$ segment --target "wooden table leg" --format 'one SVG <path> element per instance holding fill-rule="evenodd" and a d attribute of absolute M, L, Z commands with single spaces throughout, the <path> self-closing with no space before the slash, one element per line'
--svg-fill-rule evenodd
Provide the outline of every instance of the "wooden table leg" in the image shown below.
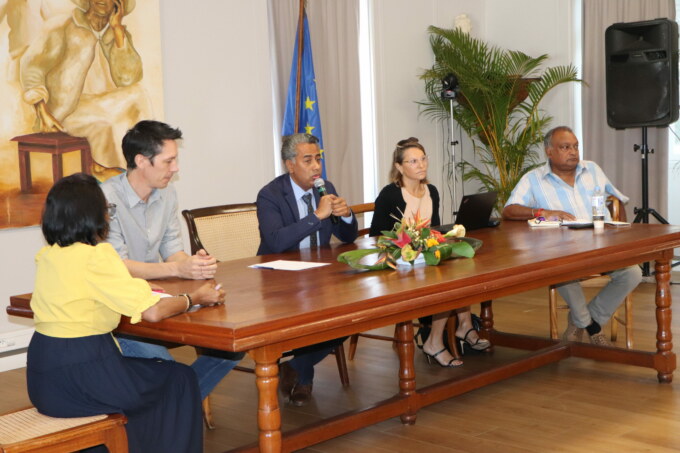
<path fill-rule="evenodd" d="M 479 335 L 483 338 L 490 339 L 491 335 L 490 334 L 494 327 L 493 315 L 492 304 L 492 300 L 488 300 L 481 303 L 481 311 L 480 316 L 482 319 L 482 329 Z M 493 351 L 493 344 L 492 344 L 487 351 Z"/>
<path fill-rule="evenodd" d="M 281 418 L 277 392 L 278 388 L 278 360 L 282 355 L 273 352 L 264 347 L 249 352 L 255 361 L 256 385 L 258 389 L 258 417 L 259 439 L 259 451 L 263 453 L 278 453 L 282 451 Z"/>
<path fill-rule="evenodd" d="M 19 149 L 18 152 L 19 162 L 20 184 L 20 189 L 23 194 L 29 192 L 32 186 L 30 156 L 29 152 L 25 150 Z"/>
<path fill-rule="evenodd" d="M 676 366 L 676 362 L 675 355 L 672 351 L 672 342 L 671 321 L 672 317 L 670 283 L 670 259 L 664 259 L 655 261 L 656 293 L 655 299 L 656 305 L 657 335 L 657 355 L 656 368 L 658 372 L 658 380 L 662 383 L 668 383 L 672 382 L 673 372 Z"/>
<path fill-rule="evenodd" d="M 415 395 L 416 384 L 415 379 L 414 354 L 413 327 L 411 320 L 396 325 L 397 335 L 397 349 L 400 363 L 399 372 L 399 395 L 409 398 Z M 409 404 L 409 410 L 400 416 L 402 423 L 407 424 L 415 424 L 416 420 L 416 410 Z"/>
<path fill-rule="evenodd" d="M 63 176 L 63 155 L 59 153 L 53 153 L 52 156 L 53 184 L 60 180 Z"/>
<path fill-rule="evenodd" d="M 92 174 L 92 168 L 93 164 L 90 146 L 82 146 L 84 147 L 80 150 L 81 156 L 81 168 L 83 173 L 90 175 Z"/>

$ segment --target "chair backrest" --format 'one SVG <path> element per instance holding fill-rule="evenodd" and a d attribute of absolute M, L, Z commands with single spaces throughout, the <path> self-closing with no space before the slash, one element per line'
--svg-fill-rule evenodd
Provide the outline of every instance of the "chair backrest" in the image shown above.
<path fill-rule="evenodd" d="M 187 210 L 182 211 L 188 227 L 192 254 L 195 254 L 198 250 L 203 249 L 220 261 L 226 261 L 241 258 L 255 256 L 260 243 L 259 228 L 255 203 L 225 205 Z"/>
<path fill-rule="evenodd" d="M 363 215 L 359 218 L 358 215 L 367 213 L 368 212 L 373 212 L 375 209 L 375 203 L 364 203 L 351 206 L 350 207 L 352 211 L 361 221 L 360 225 L 364 227 L 358 230 L 358 236 L 363 236 L 369 233 L 370 225 L 366 225 L 365 219 Z"/>

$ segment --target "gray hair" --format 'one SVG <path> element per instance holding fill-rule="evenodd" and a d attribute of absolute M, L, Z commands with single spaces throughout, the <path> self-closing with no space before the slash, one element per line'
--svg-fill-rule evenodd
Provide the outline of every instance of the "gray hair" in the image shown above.
<path fill-rule="evenodd" d="M 563 131 L 568 132 L 569 132 L 575 135 L 572 129 L 567 126 L 557 126 L 546 133 L 544 137 L 544 146 L 545 150 L 546 150 L 552 146 L 552 138 L 555 132 Z"/>
<path fill-rule="evenodd" d="M 297 145 L 302 144 L 316 144 L 318 149 L 319 139 L 313 135 L 304 133 L 298 133 L 284 136 L 282 142 L 281 155 L 282 161 L 293 160 L 297 157 Z"/>

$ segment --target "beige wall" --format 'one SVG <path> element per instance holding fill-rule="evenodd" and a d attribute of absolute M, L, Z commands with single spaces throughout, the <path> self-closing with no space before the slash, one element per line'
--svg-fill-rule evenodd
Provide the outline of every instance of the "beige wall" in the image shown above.
<path fill-rule="evenodd" d="M 175 184 L 179 194 L 180 209 L 218 204 L 254 201 L 259 188 L 274 177 L 270 66 L 266 2 L 262 0 L 245 2 L 237 0 L 202 0 L 194 3 L 183 0 L 162 0 L 161 4 L 162 58 L 164 75 L 165 121 L 182 129 L 185 139 L 180 154 L 180 174 Z M 0 231 L 0 249 L 2 253 L 0 279 L 0 306 L 6 306 L 10 295 L 30 292 L 33 286 L 34 270 L 33 257 L 43 244 L 39 227 Z M 8 317 L 3 309 L 0 315 L 0 339 L 30 326 L 31 322 Z"/>
<path fill-rule="evenodd" d="M 196 2 L 181 0 L 162 0 L 161 5 L 165 120 L 182 129 L 186 138 L 180 154 L 180 175 L 176 183 L 181 209 L 217 204 L 254 201 L 259 188 L 274 177 L 275 143 L 273 134 L 268 24 L 266 0 L 203 0 Z M 441 129 L 419 115 L 415 101 L 423 98 L 422 84 L 417 75 L 432 63 L 426 29 L 431 24 L 450 28 L 456 15 L 465 13 L 471 18 L 475 35 L 505 46 L 523 49 L 529 53 L 549 53 L 557 57 L 550 64 L 568 63 L 570 53 L 569 22 L 563 19 L 571 0 L 544 1 L 540 0 L 404 0 L 374 0 L 377 147 L 379 156 L 379 187 L 385 183 L 392 149 L 397 140 L 413 135 L 419 137 L 433 156 L 435 167 L 441 155 Z M 1 263 L 0 306 L 6 305 L 10 295 L 32 291 L 34 272 L 33 256 L 42 245 L 39 228 L 0 231 Z M 562 122 L 570 122 L 572 109 L 569 94 L 561 94 L 550 102 L 551 113 Z M 0 312 L 0 337 L 24 329 L 26 324 L 9 317 Z M 434 184 L 443 185 L 432 172 Z M 543 17 L 539 24 L 532 17 Z"/>
<path fill-rule="evenodd" d="M 416 101 L 424 99 L 423 82 L 417 78 L 422 70 L 431 66 L 432 58 L 426 28 L 431 25 L 452 29 L 456 15 L 465 14 L 471 19 L 472 35 L 504 48 L 520 50 L 533 56 L 549 53 L 548 65 L 570 64 L 573 52 L 572 13 L 574 0 L 543 1 L 539 0 L 427 0 L 419 1 L 416 8 L 411 0 L 375 0 L 374 5 L 375 37 L 377 134 L 376 138 L 379 160 L 378 189 L 387 183 L 392 151 L 397 140 L 411 136 L 418 137 L 428 151 L 430 162 L 429 178 L 438 188 L 442 196 L 443 222 L 451 221 L 452 203 L 450 198 L 444 194 L 445 188 L 441 170 L 444 160 L 444 152 L 451 153 L 445 129 L 424 117 L 419 117 Z M 544 107 L 555 119 L 553 124 L 574 124 L 573 87 L 556 89 L 545 101 Z M 471 144 L 467 137 L 461 137 L 455 125 L 454 139 L 460 142 L 456 150 L 456 160 L 460 161 L 461 152 L 466 160 L 473 160 Z M 474 183 L 466 183 L 466 194 L 478 190 Z M 461 197 L 460 185 L 457 191 L 457 200 Z"/>

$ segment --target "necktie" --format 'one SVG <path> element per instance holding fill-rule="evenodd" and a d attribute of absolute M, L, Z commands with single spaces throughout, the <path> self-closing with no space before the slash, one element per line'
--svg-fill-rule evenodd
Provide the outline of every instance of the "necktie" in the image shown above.
<path fill-rule="evenodd" d="M 302 198 L 305 203 L 307 207 L 307 215 L 312 214 L 314 211 L 311 201 L 312 194 L 308 193 L 307 193 L 302 196 Z M 310 248 L 315 248 L 318 246 L 317 237 L 317 233 L 315 232 L 309 236 L 310 238 Z"/>

